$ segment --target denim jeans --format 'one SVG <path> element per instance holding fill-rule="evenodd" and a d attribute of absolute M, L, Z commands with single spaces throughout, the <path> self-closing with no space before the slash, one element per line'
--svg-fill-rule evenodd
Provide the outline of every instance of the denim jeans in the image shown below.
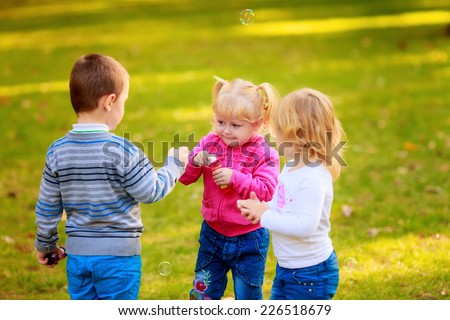
<path fill-rule="evenodd" d="M 288 269 L 277 265 L 275 278 L 273 284 L 270 300 L 328 300 L 332 299 L 337 290 L 339 279 L 339 270 L 337 257 L 334 251 L 326 261 L 309 267 L 294 269 Z"/>
<path fill-rule="evenodd" d="M 140 289 L 141 271 L 141 255 L 129 256 L 92 256 L 68 255 L 66 269 L 68 280 L 68 288 L 69 294 L 72 300 L 136 300 Z"/>
<path fill-rule="evenodd" d="M 194 282 L 194 288 L 191 292 L 191 299 L 220 299 L 223 295 L 227 285 L 227 273 L 231 269 L 234 285 L 235 300 L 262 300 L 262 287 L 266 260 L 270 239 L 270 235 L 268 230 L 263 228 L 239 236 L 229 237 L 222 235 L 203 222 L 199 239 L 200 246 L 195 269 L 196 276 Z"/>

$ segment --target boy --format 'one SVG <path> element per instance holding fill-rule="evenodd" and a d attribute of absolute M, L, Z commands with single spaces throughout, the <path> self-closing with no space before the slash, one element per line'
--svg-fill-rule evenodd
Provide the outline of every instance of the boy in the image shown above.
<path fill-rule="evenodd" d="M 150 203 L 160 200 L 172 191 L 177 180 L 184 172 L 188 154 L 187 147 L 169 151 L 165 166 L 156 172 L 142 151 L 126 139 L 110 133 L 122 120 L 129 89 L 129 75 L 122 65 L 110 57 L 97 54 L 88 54 L 77 60 L 73 67 L 70 79 L 70 94 L 71 102 L 78 119 L 72 130 L 51 145 L 48 150 L 36 208 L 37 237 L 35 242 L 38 263 L 51 267 L 57 264 L 49 265 L 48 253 L 52 253 L 62 260 L 65 256 L 64 250 L 57 245 L 58 239 L 57 227 L 65 210 L 67 218 L 65 229 L 67 236 L 67 265 L 68 289 L 71 299 L 138 299 L 141 275 L 140 237 L 144 229 L 140 215 L 139 202 Z"/>

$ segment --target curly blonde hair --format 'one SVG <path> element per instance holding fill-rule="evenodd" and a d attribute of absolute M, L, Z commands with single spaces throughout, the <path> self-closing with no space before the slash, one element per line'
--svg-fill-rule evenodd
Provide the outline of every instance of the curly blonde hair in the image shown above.
<path fill-rule="evenodd" d="M 342 156 L 343 151 L 341 138 L 343 138 L 344 132 L 339 121 L 335 116 L 333 106 L 329 98 L 324 94 L 316 90 L 308 88 L 304 88 L 292 92 L 285 96 L 280 102 L 278 106 L 272 112 L 270 123 L 271 132 L 283 140 L 291 143 L 295 153 L 308 152 L 302 155 L 311 159 L 317 159 L 326 164 L 334 180 L 338 178 L 340 174 L 342 164 L 335 157 L 335 155 Z M 336 153 L 330 151 L 338 149 Z"/>

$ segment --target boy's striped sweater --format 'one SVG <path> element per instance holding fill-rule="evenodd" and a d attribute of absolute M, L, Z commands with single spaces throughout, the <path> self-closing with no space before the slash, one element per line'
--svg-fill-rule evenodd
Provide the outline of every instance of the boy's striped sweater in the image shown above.
<path fill-rule="evenodd" d="M 68 254 L 85 255 L 103 255 L 126 256 L 140 254 L 141 249 L 140 240 L 143 229 L 140 213 L 139 202 L 150 203 L 160 200 L 173 190 L 177 179 L 184 173 L 184 166 L 178 159 L 171 157 L 166 158 L 165 166 L 156 171 L 143 152 L 128 140 L 105 131 L 70 131 L 63 137 L 52 144 L 48 149 L 44 171 L 42 177 L 39 196 L 36 206 L 36 221 L 38 228 L 35 246 L 40 252 L 50 252 L 55 250 L 58 240 L 58 225 L 65 210 L 67 218 L 65 228 L 67 236 L 66 249 Z"/>

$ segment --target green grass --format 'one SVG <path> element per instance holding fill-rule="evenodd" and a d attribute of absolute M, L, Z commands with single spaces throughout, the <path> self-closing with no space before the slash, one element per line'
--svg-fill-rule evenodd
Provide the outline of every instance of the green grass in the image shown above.
<path fill-rule="evenodd" d="M 0 179 L 0 299 L 68 299 L 64 262 L 52 269 L 43 268 L 36 262 L 33 246 L 35 229 L 34 210 L 46 149 L 51 142 L 64 134 L 76 119 L 71 109 L 67 88 L 69 71 L 77 57 L 89 52 L 99 52 L 114 56 L 127 68 L 131 76 L 131 87 L 124 120 L 115 132 L 140 144 L 155 163 L 161 162 L 168 144 L 177 133 L 192 148 L 191 133 L 196 141 L 210 129 L 210 94 L 214 74 L 226 79 L 241 77 L 257 83 L 268 81 L 275 85 L 282 95 L 304 86 L 315 88 L 331 96 L 347 134 L 347 167 L 335 185 L 335 199 L 332 211 L 332 237 L 341 267 L 341 279 L 336 299 L 450 299 L 449 183 L 450 159 L 450 41 L 449 21 L 443 21 L 450 11 L 450 1 L 293 1 L 130 1 L 18 1 L 6 0 L 0 4 L 0 125 L 2 136 Z M 186 187 L 180 185 L 161 203 L 141 206 L 146 231 L 142 238 L 143 274 L 140 299 L 186 299 L 192 283 L 201 218 L 200 213 L 202 187 L 200 183 Z M 271 250 L 267 262 L 264 297 L 268 299 L 276 262 Z M 239 24 L 239 12 L 247 6 L 255 11 L 255 22 L 247 26 Z M 160 276 L 157 266 L 163 261 L 169 261 L 174 269 L 168 277 Z M 414 14 L 413 25 L 402 22 L 402 13 Z M 336 18 L 348 30 L 340 31 L 331 22 Z M 353 208 L 350 218 L 342 214 L 343 205 Z M 346 272 L 348 258 L 352 258 L 358 263 Z M 387 17 L 380 26 L 374 17 Z M 367 23 L 359 24 L 359 17 L 368 17 Z M 230 284 L 225 295 L 233 296 Z M 61 237 L 64 242 L 64 229 L 61 224 Z"/>

